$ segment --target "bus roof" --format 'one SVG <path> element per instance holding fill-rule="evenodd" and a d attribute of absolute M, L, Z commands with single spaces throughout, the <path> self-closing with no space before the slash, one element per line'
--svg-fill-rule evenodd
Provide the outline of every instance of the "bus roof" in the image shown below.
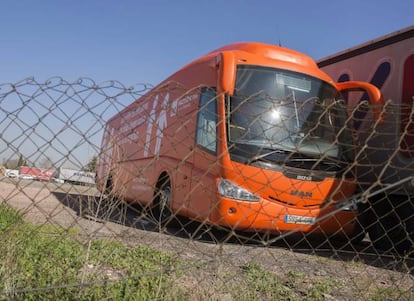
<path fill-rule="evenodd" d="M 210 52 L 203 57 L 209 57 L 214 56 L 224 51 L 237 51 L 244 52 L 255 55 L 270 59 L 277 60 L 314 68 L 317 67 L 316 64 L 312 58 L 300 52 L 287 48 L 280 46 L 269 44 L 257 42 L 238 42 L 226 45 Z"/>

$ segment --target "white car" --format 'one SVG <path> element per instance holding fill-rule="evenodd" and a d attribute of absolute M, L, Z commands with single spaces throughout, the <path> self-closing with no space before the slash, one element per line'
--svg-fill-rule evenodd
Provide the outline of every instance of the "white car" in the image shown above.
<path fill-rule="evenodd" d="M 21 176 L 20 174 L 20 179 L 28 180 L 32 180 L 36 178 L 35 177 L 31 175 L 26 174 L 22 174 Z"/>
<path fill-rule="evenodd" d="M 57 178 L 52 178 L 52 180 L 53 182 L 63 184 L 64 182 L 64 180 Z"/>
<path fill-rule="evenodd" d="M 6 176 L 10 178 L 16 178 L 20 175 L 19 174 L 17 170 L 9 170 L 6 172 Z"/>

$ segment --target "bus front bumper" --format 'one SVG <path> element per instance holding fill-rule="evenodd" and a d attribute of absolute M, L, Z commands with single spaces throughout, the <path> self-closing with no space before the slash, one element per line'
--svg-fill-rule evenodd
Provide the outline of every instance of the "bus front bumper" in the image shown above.
<path fill-rule="evenodd" d="M 330 204 L 323 207 L 299 208 L 291 206 L 287 206 L 276 202 L 263 199 L 257 202 L 246 202 L 220 196 L 219 207 L 213 209 L 210 219 L 213 224 L 221 225 L 227 227 L 237 230 L 252 232 L 264 232 L 275 233 L 286 232 L 319 233 L 329 235 L 350 235 L 354 232 L 358 213 L 355 207 L 341 207 L 336 204 Z"/>

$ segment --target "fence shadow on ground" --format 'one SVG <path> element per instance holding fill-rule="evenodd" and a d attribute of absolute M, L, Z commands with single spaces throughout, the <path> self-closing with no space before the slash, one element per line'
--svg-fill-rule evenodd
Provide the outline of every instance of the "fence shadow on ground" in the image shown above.
<path fill-rule="evenodd" d="M 374 249 L 371 243 L 365 240 L 358 244 L 351 244 L 347 242 L 336 240 L 328 240 L 322 237 L 305 237 L 301 235 L 279 236 L 255 233 L 236 232 L 199 223 L 183 218 L 179 218 L 178 226 L 160 227 L 151 216 L 148 209 L 138 205 L 124 202 L 117 199 L 108 200 L 101 196 L 92 196 L 59 192 L 52 192 L 55 197 L 65 206 L 73 210 L 78 216 L 99 223 L 109 222 L 144 231 L 155 232 L 162 232 L 166 235 L 197 241 L 201 243 L 214 244 L 218 243 L 243 245 L 247 247 L 282 248 L 298 253 L 328 258 L 340 261 L 358 261 L 364 264 L 379 268 L 407 273 L 414 275 L 414 255 L 406 256 L 390 253 L 382 253 Z"/>

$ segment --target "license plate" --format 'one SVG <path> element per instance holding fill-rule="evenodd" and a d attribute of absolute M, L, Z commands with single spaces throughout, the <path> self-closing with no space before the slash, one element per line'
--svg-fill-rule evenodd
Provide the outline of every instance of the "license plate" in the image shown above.
<path fill-rule="evenodd" d="M 285 223 L 294 224 L 305 224 L 310 225 L 315 224 L 316 220 L 316 218 L 314 217 L 301 216 L 293 215 L 285 215 L 285 220 L 284 218 Z"/>

